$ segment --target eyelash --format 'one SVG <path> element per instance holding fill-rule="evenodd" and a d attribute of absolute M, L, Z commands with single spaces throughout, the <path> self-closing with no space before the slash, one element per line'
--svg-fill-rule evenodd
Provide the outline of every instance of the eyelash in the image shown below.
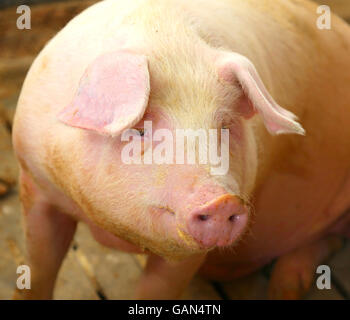
<path fill-rule="evenodd" d="M 142 138 L 145 134 L 145 129 L 143 128 L 135 128 L 135 130 L 137 130 L 140 134 L 140 135 Z"/>

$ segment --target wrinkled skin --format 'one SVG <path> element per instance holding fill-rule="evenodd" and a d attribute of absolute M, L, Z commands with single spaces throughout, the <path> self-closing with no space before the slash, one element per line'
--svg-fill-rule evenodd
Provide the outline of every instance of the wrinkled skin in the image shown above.
<path fill-rule="evenodd" d="M 36 59 L 25 81 L 18 105 L 13 132 L 13 142 L 21 167 L 21 197 L 27 232 L 28 262 L 32 269 L 32 291 L 15 293 L 17 298 L 51 298 L 56 276 L 79 221 L 87 223 L 97 241 L 107 246 L 130 252 L 145 252 L 149 254 L 148 263 L 136 293 L 137 298 L 177 298 L 198 270 L 205 276 L 214 279 L 231 279 L 251 272 L 279 256 L 269 289 L 271 298 L 300 298 L 311 285 L 315 267 L 342 245 L 337 235 L 350 235 L 350 217 L 344 213 L 350 206 L 350 113 L 350 74 L 344 71 L 350 69 L 350 30 L 345 23 L 333 16 L 331 31 L 317 30 L 315 6 L 306 1 L 212 1 L 196 2 L 162 0 L 143 3 L 108 1 L 93 6 L 73 20 L 48 44 Z M 154 129 L 199 128 L 206 129 L 228 127 L 230 131 L 230 168 L 226 176 L 211 176 L 207 165 L 125 165 L 120 158 L 123 144 L 114 125 L 106 131 L 100 123 L 88 122 L 60 121 L 58 115 L 73 102 L 81 78 L 88 67 L 101 53 L 117 51 L 122 47 L 146 56 L 150 80 L 150 92 L 145 111 L 146 94 L 135 95 L 141 103 L 129 105 L 139 113 L 129 127 L 142 128 L 143 120 L 151 120 Z M 258 103 L 253 110 L 240 88 L 232 84 L 222 57 L 222 49 L 243 55 L 252 61 L 268 91 L 279 104 L 297 116 L 307 135 L 270 135 L 282 128 L 283 124 L 267 123 L 272 118 Z M 230 224 L 231 211 L 243 213 L 247 222 Z M 207 219 L 192 220 L 198 216 L 209 216 L 215 227 L 209 229 Z M 146 88 L 145 81 L 136 87 Z M 142 143 L 147 149 L 147 141 L 145 136 Z"/>

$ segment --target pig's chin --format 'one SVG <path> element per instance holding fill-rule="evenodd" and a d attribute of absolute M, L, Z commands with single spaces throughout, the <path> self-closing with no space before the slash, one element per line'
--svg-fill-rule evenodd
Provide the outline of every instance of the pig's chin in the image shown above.
<path fill-rule="evenodd" d="M 209 250 L 207 248 L 203 248 L 190 236 L 186 232 L 182 231 L 182 226 L 178 224 L 175 213 L 170 209 L 166 207 L 154 206 L 149 209 L 149 212 L 152 218 L 152 240 L 148 239 L 146 246 L 148 250 L 168 260 L 180 260 L 189 256 L 200 253 L 204 253 Z"/>
<path fill-rule="evenodd" d="M 172 210 L 166 207 L 150 207 L 150 213 L 152 217 L 152 222 L 154 234 L 153 235 L 153 240 L 146 241 L 146 249 L 168 260 L 180 260 L 195 254 L 205 253 L 218 247 L 217 245 L 209 246 L 204 246 L 193 238 L 187 231 L 185 226 L 176 219 L 176 213 L 172 212 Z M 229 249 L 234 247 L 237 245 L 247 232 L 247 227 L 238 238 L 234 242 L 227 246 L 219 246 L 220 249 Z"/>

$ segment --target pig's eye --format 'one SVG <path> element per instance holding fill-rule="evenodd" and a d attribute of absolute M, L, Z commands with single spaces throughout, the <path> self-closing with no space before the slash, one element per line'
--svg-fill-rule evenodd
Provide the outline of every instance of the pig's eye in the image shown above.
<path fill-rule="evenodd" d="M 145 135 L 145 129 L 143 128 L 135 128 L 135 131 L 136 129 L 139 133 L 141 137 Z"/>

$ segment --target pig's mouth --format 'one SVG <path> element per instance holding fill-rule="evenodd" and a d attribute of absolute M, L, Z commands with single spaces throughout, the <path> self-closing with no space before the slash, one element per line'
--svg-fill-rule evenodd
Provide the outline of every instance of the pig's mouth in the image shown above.
<path fill-rule="evenodd" d="M 167 206 L 153 206 L 152 211 L 158 217 L 153 216 L 157 221 L 158 229 L 161 225 L 161 232 L 163 237 L 170 238 L 176 241 L 183 249 L 191 251 L 207 251 L 217 247 L 231 247 L 236 245 L 247 232 L 250 219 L 250 207 L 239 197 L 228 194 L 224 194 L 215 199 L 195 208 L 190 212 L 186 214 L 177 213 L 174 209 Z"/>
<path fill-rule="evenodd" d="M 175 240 L 178 245 L 184 249 L 196 252 L 205 250 L 184 230 L 184 226 L 178 223 L 177 218 L 178 216 L 175 210 L 168 206 L 159 205 L 151 207 L 151 212 L 154 220 L 152 225 L 154 225 L 153 230 L 161 233 L 164 238 L 165 236 L 167 240 Z M 161 227 L 159 231 L 159 226 Z"/>

